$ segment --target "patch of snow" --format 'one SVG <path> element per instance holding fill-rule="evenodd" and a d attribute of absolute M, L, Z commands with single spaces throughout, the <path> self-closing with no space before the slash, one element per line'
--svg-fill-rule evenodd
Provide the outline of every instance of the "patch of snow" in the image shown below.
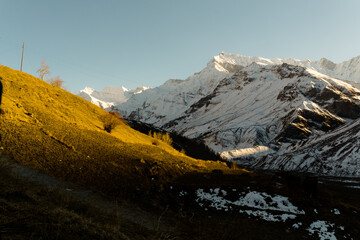
<path fill-rule="evenodd" d="M 298 223 L 296 223 L 292 225 L 293 228 L 297 229 L 301 228 L 299 227 L 302 226 L 302 223 L 300 222 Z"/>
<path fill-rule="evenodd" d="M 335 208 L 335 209 L 332 210 L 332 212 L 336 215 L 340 215 L 340 211 L 339 210 Z"/>
<path fill-rule="evenodd" d="M 239 200 L 233 201 L 229 200 L 225 198 L 227 194 L 226 191 L 225 191 L 218 188 L 214 189 L 210 189 L 209 192 L 204 191 L 204 189 L 198 189 L 196 192 L 196 202 L 198 202 L 199 206 L 204 206 L 203 203 L 205 201 L 209 202 L 209 207 L 219 210 L 228 211 L 232 209 L 232 206 L 259 209 L 255 210 L 248 209 L 244 210 L 240 210 L 241 213 L 246 213 L 249 215 L 256 216 L 262 219 L 269 221 L 285 221 L 289 219 L 295 219 L 297 214 L 305 214 L 305 212 L 301 211 L 290 202 L 289 202 L 288 198 L 279 195 L 273 196 L 266 193 L 260 193 L 255 191 L 246 193 L 241 193 Z M 266 210 L 281 212 L 283 212 L 282 214 L 278 214 L 267 212 Z"/>
<path fill-rule="evenodd" d="M 187 195 L 187 192 L 185 191 L 180 191 L 179 194 L 180 197 Z"/>
<path fill-rule="evenodd" d="M 214 191 L 210 191 L 211 193 L 204 192 L 204 190 L 202 189 L 198 189 L 196 192 L 198 198 L 195 200 L 198 202 L 202 200 L 207 200 L 211 202 L 209 206 L 216 209 L 217 210 L 228 210 L 229 206 L 228 205 L 228 200 L 227 200 L 220 196 L 218 196 L 218 191 L 215 193 Z"/>
<path fill-rule="evenodd" d="M 318 221 L 312 223 L 308 229 L 307 229 L 310 235 L 314 235 L 316 232 L 320 240 L 335 240 L 337 239 L 334 232 L 329 229 L 334 227 L 334 224 L 328 223 L 326 221 L 322 221 L 318 220 Z"/>
<path fill-rule="evenodd" d="M 360 182 L 359 180 L 339 180 L 340 182 L 345 183 L 352 183 L 359 184 Z"/>
<path fill-rule="evenodd" d="M 287 197 L 277 195 L 273 197 L 265 192 L 261 193 L 255 191 L 247 193 L 244 197 L 242 197 L 237 201 L 232 204 L 239 206 L 243 206 L 261 209 L 265 209 L 279 211 L 294 213 L 299 214 L 305 214 L 305 212 L 301 211 L 290 202 Z"/>
<path fill-rule="evenodd" d="M 268 147 L 264 146 L 256 146 L 252 148 L 234 149 L 236 150 L 226 151 L 222 152 L 220 155 L 221 158 L 229 160 L 238 158 L 246 156 L 254 156 L 259 157 L 267 154 L 275 152 Z"/>
<path fill-rule="evenodd" d="M 282 221 L 284 222 L 289 219 L 295 219 L 296 217 L 296 215 L 292 214 L 283 214 L 277 215 L 279 214 L 273 214 L 265 211 L 259 210 L 253 211 L 255 210 L 241 210 L 238 212 L 248 214 L 249 216 L 253 216 L 264 220 L 267 221 L 277 222 Z"/>

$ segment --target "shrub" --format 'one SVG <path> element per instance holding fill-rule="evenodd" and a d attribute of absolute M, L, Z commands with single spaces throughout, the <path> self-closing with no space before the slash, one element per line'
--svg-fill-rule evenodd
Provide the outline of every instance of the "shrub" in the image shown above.
<path fill-rule="evenodd" d="M 60 79 L 60 77 L 59 76 L 52 78 L 47 82 L 53 86 L 61 88 L 63 88 L 63 83 L 64 81 Z"/>
<path fill-rule="evenodd" d="M 121 123 L 121 115 L 119 112 L 111 111 L 109 112 L 107 112 L 100 116 L 100 120 L 103 124 L 104 130 L 109 133 L 111 133 L 111 132 L 115 127 Z"/>
<path fill-rule="evenodd" d="M 159 140 L 157 139 L 153 139 L 152 142 L 153 145 L 158 146 L 159 144 Z"/>
<path fill-rule="evenodd" d="M 173 141 L 169 134 L 169 133 L 153 132 L 151 131 L 150 130 L 148 135 L 165 143 L 171 146 L 171 145 Z"/>
<path fill-rule="evenodd" d="M 172 141 L 172 147 L 179 151 L 184 150 L 188 156 L 199 159 L 208 160 L 222 161 L 222 160 L 219 154 L 215 152 L 211 149 L 200 139 L 191 139 L 183 136 L 175 132 L 171 132 L 170 134 Z M 141 132 L 153 136 L 148 131 L 154 131 L 158 132 L 160 129 L 148 124 L 132 120 L 127 120 L 128 125 L 136 130 Z M 161 131 L 164 132 L 166 131 Z"/>

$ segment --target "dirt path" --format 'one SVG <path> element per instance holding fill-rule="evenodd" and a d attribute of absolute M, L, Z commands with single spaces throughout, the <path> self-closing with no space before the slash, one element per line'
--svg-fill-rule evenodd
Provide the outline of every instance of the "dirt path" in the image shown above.
<path fill-rule="evenodd" d="M 2 152 L 0 150 L 0 163 L 9 164 L 12 175 L 23 180 L 30 181 L 47 188 L 51 189 L 55 189 L 66 195 L 98 209 L 105 214 L 113 214 L 131 222 L 138 224 L 148 229 L 164 232 L 175 232 L 175 226 L 168 219 L 164 220 L 161 216 L 157 216 L 132 206 L 120 205 L 115 201 L 104 195 L 84 188 L 78 185 L 54 178 L 38 170 L 27 167 L 16 162 Z"/>

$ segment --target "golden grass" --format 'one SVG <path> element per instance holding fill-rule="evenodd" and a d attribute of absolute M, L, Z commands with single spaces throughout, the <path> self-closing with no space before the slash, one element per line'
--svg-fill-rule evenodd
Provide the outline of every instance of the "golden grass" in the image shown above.
<path fill-rule="evenodd" d="M 206 172 L 216 169 L 227 169 L 225 163 L 198 160 L 192 159 L 177 151 L 167 144 L 161 141 L 155 147 L 152 143 L 153 138 L 132 129 L 122 121 L 109 135 L 103 129 L 103 125 L 99 118 L 105 111 L 83 99 L 64 90 L 53 86 L 37 78 L 25 73 L 14 70 L 4 66 L 0 66 L 0 76 L 2 80 L 4 93 L 1 107 L 3 112 L 0 123 L 0 132 L 3 138 L 2 143 L 6 153 L 11 155 L 17 161 L 25 165 L 42 170 L 51 175 L 75 182 L 94 187 L 103 191 L 117 194 L 124 191 L 124 187 L 132 188 L 134 184 L 146 184 L 147 180 L 156 175 L 160 180 L 168 181 L 175 177 L 187 172 L 198 171 Z"/>
<path fill-rule="evenodd" d="M 159 140 L 171 146 L 173 142 L 172 138 L 170 137 L 169 133 L 153 132 L 151 131 L 147 134 L 152 137 L 156 140 Z M 157 144 L 159 143 L 155 144 L 155 145 L 159 145 Z M 154 140 L 153 143 L 154 145 Z"/>

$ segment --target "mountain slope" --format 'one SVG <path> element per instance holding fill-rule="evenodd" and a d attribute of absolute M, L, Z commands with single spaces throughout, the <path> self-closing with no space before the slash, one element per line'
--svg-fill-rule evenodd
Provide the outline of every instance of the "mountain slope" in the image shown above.
<path fill-rule="evenodd" d="M 30 167 L 40 169 L 51 175 L 82 184 L 116 195 L 127 194 L 128 191 L 134 191 L 135 186 L 146 187 L 151 183 L 151 179 L 156 177 L 160 181 L 165 181 L 190 171 L 210 171 L 214 169 L 227 169 L 225 165 L 220 163 L 196 160 L 185 156 L 161 141 L 154 145 L 154 139 L 148 136 L 135 131 L 123 122 L 109 134 L 105 132 L 99 118 L 105 111 L 81 98 L 73 95 L 59 88 L 54 87 L 39 79 L 24 73 L 0 65 L 0 76 L 4 89 L 1 108 L 2 112 L 0 124 L 1 143 L 6 153 L 11 155 L 15 160 Z"/>
<path fill-rule="evenodd" d="M 305 68 L 286 64 L 271 66 L 266 66 L 254 63 L 238 72 L 231 77 L 223 79 L 212 93 L 195 103 L 179 118 L 170 122 L 166 126 L 170 131 L 175 130 L 190 138 L 201 138 L 211 147 L 217 151 L 228 151 L 243 148 L 251 148 L 259 145 L 269 147 L 278 142 L 293 142 L 294 140 L 319 135 L 344 123 L 346 118 L 356 118 L 360 116 L 360 91 L 345 83 Z"/>
<path fill-rule="evenodd" d="M 280 169 L 290 171 L 310 171 L 325 175 L 348 176 L 360 176 L 360 146 L 360 119 L 349 122 L 347 125 L 342 126 L 331 132 L 306 141 L 302 141 L 287 149 L 281 153 L 271 154 L 256 161 L 252 165 L 252 167 L 264 169 Z"/>

